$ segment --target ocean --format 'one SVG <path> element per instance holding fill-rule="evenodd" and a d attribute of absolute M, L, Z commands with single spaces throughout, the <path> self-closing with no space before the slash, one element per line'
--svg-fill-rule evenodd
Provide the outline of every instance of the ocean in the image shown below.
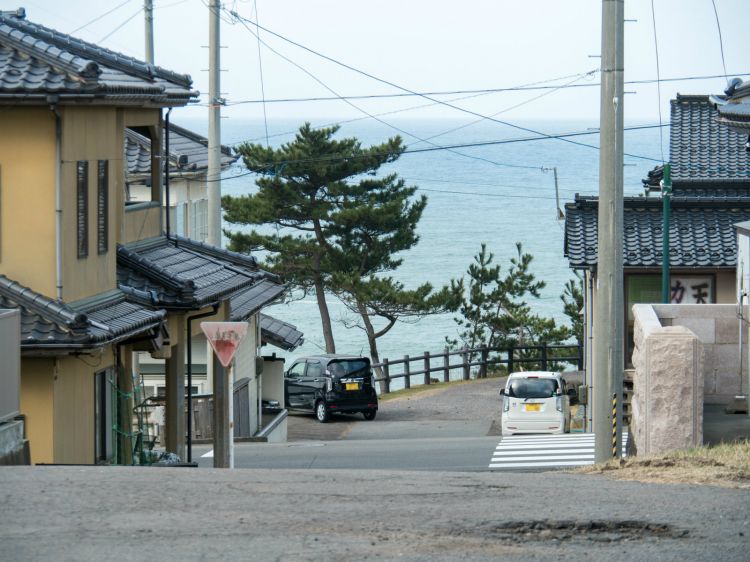
<path fill-rule="evenodd" d="M 498 144 L 405 154 L 394 163 L 381 167 L 382 173 L 398 173 L 410 185 L 416 185 L 429 199 L 418 229 L 420 243 L 402 255 L 403 265 L 392 275 L 410 288 L 429 281 L 435 288 L 463 276 L 484 241 L 505 272 L 518 242 L 534 257 L 530 270 L 546 284 L 539 299 L 530 300 L 533 311 L 565 323 L 560 296 L 566 282 L 574 276 L 563 254 L 564 221 L 558 219 L 553 168 L 557 168 L 560 210 L 578 193 L 593 195 L 598 192 L 598 150 L 559 140 L 549 139 Z M 432 137 L 432 142 L 442 146 L 482 143 L 527 137 L 531 134 L 487 121 L 461 128 L 463 121 L 443 120 L 389 119 L 401 132 L 372 120 L 360 120 L 342 124 L 338 136 L 357 136 L 365 147 L 400 133 L 409 150 L 432 146 L 418 140 Z M 446 339 L 458 336 L 452 313 L 426 317 L 416 322 L 401 322 L 378 341 L 380 357 L 394 359 L 443 350 Z M 297 326 L 305 335 L 305 344 L 291 353 L 275 351 L 288 359 L 325 351 L 319 317 L 314 295 L 266 308 L 267 313 Z M 343 325 L 355 319 L 334 296 L 328 296 L 337 352 L 370 355 L 364 331 Z M 231 118 L 222 121 L 222 143 L 233 144 L 246 140 L 266 144 L 264 122 Z M 661 159 L 659 129 L 625 131 L 625 152 L 653 159 Z M 626 156 L 624 172 L 625 195 L 643 194 L 641 180 L 659 161 Z M 268 122 L 269 144 L 275 146 L 290 141 L 301 123 L 297 120 L 276 119 Z M 564 121 L 551 122 L 526 122 L 521 125 L 551 134 L 590 130 L 596 123 Z M 229 179 L 243 170 L 236 168 L 225 171 L 222 192 L 233 196 L 255 191 L 253 175 Z M 173 121 L 205 135 L 205 120 L 178 119 L 176 115 Z M 598 135 L 574 137 L 575 141 L 598 146 Z M 312 122 L 315 127 L 336 121 Z M 665 144 L 669 133 L 663 130 Z"/>

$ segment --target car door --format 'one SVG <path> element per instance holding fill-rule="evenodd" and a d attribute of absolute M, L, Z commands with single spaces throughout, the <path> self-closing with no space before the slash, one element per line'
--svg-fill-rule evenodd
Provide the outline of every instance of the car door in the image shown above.
<path fill-rule="evenodd" d="M 300 361 L 293 364 L 286 372 L 284 377 L 285 393 L 285 402 L 287 407 L 294 408 L 298 408 L 305 407 L 303 400 L 305 388 L 304 383 L 304 377 L 306 364 L 305 361 Z"/>
<path fill-rule="evenodd" d="M 305 374 L 301 384 L 303 388 L 302 393 L 302 401 L 305 408 L 313 409 L 315 405 L 317 390 L 325 386 L 325 377 L 323 371 L 322 364 L 316 360 L 308 360 Z"/>

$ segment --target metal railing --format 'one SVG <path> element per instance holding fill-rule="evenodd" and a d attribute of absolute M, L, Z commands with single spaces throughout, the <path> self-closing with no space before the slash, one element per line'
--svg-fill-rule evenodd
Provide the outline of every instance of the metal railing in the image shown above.
<path fill-rule="evenodd" d="M 472 368 L 479 367 L 476 372 L 477 378 L 486 378 L 490 367 L 504 365 L 508 372 L 513 372 L 519 368 L 550 370 L 552 366 L 561 363 L 576 364 L 579 370 L 583 370 L 583 346 L 578 344 L 558 345 L 546 345 L 540 345 L 499 348 L 482 347 L 469 349 L 465 347 L 457 350 L 445 349 L 438 353 L 425 352 L 416 356 L 405 355 L 402 359 L 393 360 L 385 358 L 382 362 L 371 365 L 378 375 L 374 378 L 380 385 L 381 393 L 391 393 L 391 382 L 395 379 L 403 379 L 405 389 L 411 388 L 412 377 L 422 377 L 419 384 L 428 385 L 439 380 L 430 376 L 434 373 L 441 375 L 443 383 L 451 380 L 451 373 L 460 370 L 462 380 L 470 380 Z M 416 370 L 412 367 L 416 362 Z M 460 360 L 454 361 L 457 356 Z"/>

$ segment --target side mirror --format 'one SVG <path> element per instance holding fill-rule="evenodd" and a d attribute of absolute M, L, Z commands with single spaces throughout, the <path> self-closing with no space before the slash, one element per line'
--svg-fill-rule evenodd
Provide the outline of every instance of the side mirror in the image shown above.
<path fill-rule="evenodd" d="M 502 387 L 499 391 L 499 393 L 501 396 L 505 395 L 505 389 L 503 388 Z"/>

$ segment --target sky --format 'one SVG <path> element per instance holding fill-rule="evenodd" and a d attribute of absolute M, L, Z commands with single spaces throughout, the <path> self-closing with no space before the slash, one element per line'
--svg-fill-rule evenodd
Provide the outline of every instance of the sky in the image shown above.
<path fill-rule="evenodd" d="M 225 2 L 221 25 L 223 97 L 229 102 L 222 113 L 232 118 L 263 118 L 264 103 L 238 103 L 264 99 L 267 118 L 340 119 L 403 109 L 397 116 L 431 119 L 468 118 L 466 114 L 438 103 L 414 110 L 431 102 L 417 97 L 354 100 L 271 102 L 279 99 L 404 93 L 397 89 L 327 61 L 262 30 L 259 37 L 277 53 L 257 44 L 254 24 L 238 22 L 229 12 L 235 13 L 297 43 L 413 92 L 434 92 L 508 88 L 543 82 L 547 86 L 597 84 L 600 48 L 601 0 L 464 0 L 460 3 L 441 0 L 238 0 Z M 662 82 L 660 98 L 655 84 L 625 84 L 625 121 L 653 124 L 669 117 L 668 103 L 678 93 L 721 93 L 727 83 L 723 75 L 750 73 L 750 0 L 714 0 L 721 30 L 721 42 L 712 0 L 625 0 L 625 27 L 625 81 L 657 79 L 657 46 L 660 78 L 665 79 L 720 75 L 711 79 Z M 25 6 L 28 19 L 138 58 L 144 57 L 143 0 L 17 0 L 14 4 L 2 0 L 2 10 Z M 208 88 L 208 42 L 209 12 L 204 0 L 154 0 L 155 64 L 191 76 L 204 104 Z M 598 120 L 599 90 L 596 86 L 489 93 L 449 103 L 482 115 L 500 115 L 507 120 Z M 205 104 L 178 110 L 179 116 L 197 118 L 207 114 Z M 444 102 L 468 95 L 438 96 Z"/>

